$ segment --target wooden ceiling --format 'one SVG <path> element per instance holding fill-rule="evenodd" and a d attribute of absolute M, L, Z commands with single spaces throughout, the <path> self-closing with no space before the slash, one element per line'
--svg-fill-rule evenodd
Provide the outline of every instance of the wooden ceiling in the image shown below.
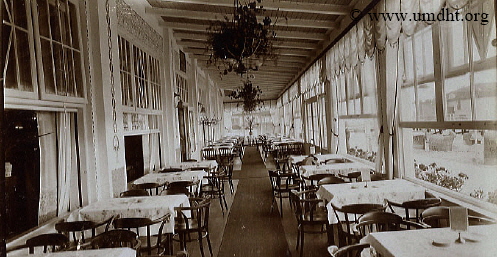
<path fill-rule="evenodd" d="M 264 16 L 269 16 L 276 23 L 275 27 L 276 39 L 275 46 L 277 57 L 276 61 L 266 61 L 258 71 L 251 72 L 253 84 L 260 87 L 263 91 L 262 99 L 276 99 L 327 47 L 340 32 L 345 17 L 350 22 L 350 11 L 355 7 L 358 0 L 263 0 L 261 4 L 265 10 Z M 146 14 L 157 16 L 161 25 L 173 29 L 173 34 L 178 43 L 189 56 L 198 60 L 198 64 L 211 75 L 212 79 L 222 88 L 226 90 L 235 89 L 241 86 L 244 80 L 240 75 L 232 74 L 220 76 L 220 71 L 213 65 L 206 65 L 210 55 L 206 44 L 208 36 L 207 29 L 215 20 L 222 20 L 226 16 L 230 17 L 233 10 L 234 0 L 147 0 L 151 6 L 146 8 Z M 365 0 L 361 2 L 370 2 L 370 0 Z M 241 4 L 246 0 L 240 0 Z"/>

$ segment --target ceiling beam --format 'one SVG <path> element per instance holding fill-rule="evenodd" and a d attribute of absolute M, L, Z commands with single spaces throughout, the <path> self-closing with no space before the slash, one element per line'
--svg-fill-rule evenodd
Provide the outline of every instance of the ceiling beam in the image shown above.
<path fill-rule="evenodd" d="M 176 38 L 197 39 L 203 39 L 208 40 L 208 34 L 205 28 L 200 30 L 200 25 L 190 24 L 192 25 L 187 25 L 183 23 L 174 23 L 177 29 L 182 31 L 175 31 L 174 34 Z M 298 39 L 313 40 L 318 41 L 326 39 L 327 37 L 325 33 L 302 32 L 298 31 L 275 31 L 276 34 L 275 39 Z"/>
<path fill-rule="evenodd" d="M 275 53 L 279 56 L 297 56 L 308 57 L 311 53 L 311 51 L 298 49 L 291 49 L 293 50 L 287 49 L 275 49 Z M 181 46 L 185 47 L 183 50 L 188 53 L 199 54 L 209 55 L 212 53 L 205 46 L 201 47 L 186 47 L 183 45 Z"/>
<path fill-rule="evenodd" d="M 266 62 L 268 63 L 275 62 L 278 64 L 282 63 L 283 62 L 289 62 L 299 64 L 303 64 L 307 63 L 307 58 L 305 58 L 297 56 L 281 56 L 274 60 L 267 60 Z M 209 60 L 210 56 L 209 55 L 199 54 L 194 54 L 190 56 L 199 60 Z"/>
<path fill-rule="evenodd" d="M 351 8 L 348 6 L 344 5 L 324 4 L 320 4 L 308 2 L 304 3 L 286 2 L 265 1 L 261 4 L 264 8 L 264 10 L 271 11 L 280 11 L 301 13 L 314 14 L 337 15 L 349 15 Z M 161 0 L 160 2 L 180 3 L 196 5 L 207 5 L 212 6 L 233 8 L 233 0 Z"/>
<path fill-rule="evenodd" d="M 199 11 L 194 11 L 173 9 L 153 7 L 146 7 L 144 11 L 148 14 L 160 16 L 166 19 L 185 19 L 190 20 L 192 24 L 199 23 L 209 25 L 217 21 L 224 20 L 225 14 L 216 13 Z M 329 29 L 335 29 L 339 27 L 337 23 L 333 21 L 327 20 L 320 20 L 298 19 L 286 18 L 288 19 L 281 19 L 276 21 L 274 25 L 279 27 L 298 28 L 306 28 Z M 263 18 L 263 15 L 259 15 L 259 17 Z M 164 21 L 162 18 L 160 21 Z"/>

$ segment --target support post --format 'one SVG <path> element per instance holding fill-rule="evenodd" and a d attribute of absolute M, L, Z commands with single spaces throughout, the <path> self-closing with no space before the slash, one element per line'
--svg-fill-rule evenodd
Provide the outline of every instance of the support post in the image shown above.
<path fill-rule="evenodd" d="M 0 99 L 0 257 L 6 257 L 6 236 L 7 238 L 6 223 L 7 218 L 6 215 L 6 194 L 5 161 L 4 133 L 4 86 L 4 56 L 0 56 Z M 4 35 L 3 26 L 4 2 L 5 1 L 0 1 L 0 39 L 4 42 L 9 39 Z M 0 53 L 4 54 L 3 44 L 0 44 Z"/>

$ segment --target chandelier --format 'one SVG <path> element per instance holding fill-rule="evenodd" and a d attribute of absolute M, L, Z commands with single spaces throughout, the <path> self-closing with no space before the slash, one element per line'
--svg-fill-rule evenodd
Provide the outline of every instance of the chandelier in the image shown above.
<path fill-rule="evenodd" d="M 258 86 L 254 87 L 252 83 L 248 79 L 241 88 L 237 90 L 232 92 L 228 96 L 232 98 L 233 99 L 242 99 L 243 101 L 243 110 L 248 113 L 255 111 L 257 107 L 262 101 L 260 98 L 262 91 Z"/>
<path fill-rule="evenodd" d="M 261 0 L 253 1 L 243 5 L 239 4 L 239 0 L 234 0 L 234 12 L 232 17 L 225 16 L 223 21 L 217 21 L 208 28 L 209 35 L 207 48 L 212 51 L 208 63 L 216 65 L 222 75 L 226 75 L 231 72 L 242 74 L 250 70 L 257 71 L 266 59 L 274 59 L 273 47 L 272 43 L 275 37 L 275 33 L 270 29 L 274 26 L 270 17 L 265 16 L 260 24 L 256 16 L 264 12 L 263 6 L 257 7 L 257 3 L 261 3 Z"/>

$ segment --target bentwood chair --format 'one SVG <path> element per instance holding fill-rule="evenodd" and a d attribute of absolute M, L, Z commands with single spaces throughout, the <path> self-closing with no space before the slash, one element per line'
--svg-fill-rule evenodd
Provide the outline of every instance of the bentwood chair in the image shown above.
<path fill-rule="evenodd" d="M 132 190 L 125 191 L 120 193 L 120 198 L 134 197 L 145 196 L 150 196 L 149 192 L 143 189 L 130 189 Z"/>
<path fill-rule="evenodd" d="M 211 198 L 211 199 L 216 198 L 218 197 L 221 208 L 223 214 L 224 216 L 224 209 L 228 209 L 227 203 L 225 197 L 224 183 L 222 181 L 222 176 L 215 173 L 210 174 L 212 175 L 205 176 L 201 183 L 200 187 L 200 191 L 199 195 L 202 197 L 206 197 L 207 196 Z"/>
<path fill-rule="evenodd" d="M 277 207 L 276 197 L 278 198 L 280 203 L 280 215 L 282 218 L 283 214 L 282 199 L 287 197 L 291 202 L 290 195 L 291 190 L 296 190 L 300 189 L 300 184 L 296 180 L 297 177 L 295 173 L 283 173 L 279 171 L 268 170 L 269 175 L 271 183 L 273 195 L 273 202 L 271 206 L 271 211 L 273 210 L 275 202 Z"/>
<path fill-rule="evenodd" d="M 71 247 L 79 243 L 85 243 L 87 236 L 85 232 L 91 231 L 91 238 L 96 237 L 96 229 L 101 226 L 105 226 L 105 231 L 108 231 L 110 225 L 114 217 L 112 217 L 100 223 L 98 223 L 91 221 L 61 221 L 55 224 L 55 230 L 59 233 L 66 235 L 68 238 L 72 238 Z M 79 239 L 77 235 L 77 234 L 79 234 Z"/>
<path fill-rule="evenodd" d="M 371 244 L 365 243 L 358 243 L 360 244 L 355 244 L 346 246 L 339 248 L 335 245 L 328 247 L 328 252 L 330 253 L 331 257 L 360 257 L 363 250 L 369 248 Z"/>
<path fill-rule="evenodd" d="M 338 241 L 340 247 L 352 244 L 357 243 L 357 238 L 353 231 L 353 227 L 358 221 L 360 216 L 364 215 L 366 213 L 374 211 L 379 211 L 383 212 L 386 208 L 386 206 L 379 204 L 366 203 L 360 204 L 355 204 L 343 205 L 342 207 L 338 207 L 331 202 L 330 203 L 334 212 L 336 218 L 338 222 L 337 227 L 338 231 Z"/>
<path fill-rule="evenodd" d="M 442 202 L 440 198 L 427 198 L 423 199 L 418 199 L 414 200 L 406 201 L 402 203 L 397 203 L 386 199 L 387 204 L 391 212 L 395 214 L 395 209 L 399 209 L 399 208 L 404 210 L 405 215 L 404 219 L 410 221 L 421 222 L 420 217 L 421 211 L 434 206 L 440 206 Z M 411 217 L 411 210 L 415 211 L 414 217 Z"/>
<path fill-rule="evenodd" d="M 136 217 L 118 218 L 113 221 L 114 228 L 118 229 L 122 229 L 130 231 L 133 229 L 136 234 L 137 239 L 140 241 L 140 250 L 144 250 L 147 251 L 148 255 L 151 255 L 153 249 L 157 249 L 158 254 L 168 251 L 168 253 L 172 253 L 171 244 L 171 234 L 167 234 L 163 233 L 163 228 L 165 223 L 169 222 L 172 215 L 168 214 L 164 216 L 154 220 L 148 218 Z M 153 234 L 151 230 L 154 225 L 159 225 L 158 232 Z M 140 236 L 140 229 L 146 229 L 146 235 Z"/>
<path fill-rule="evenodd" d="M 348 180 L 350 182 L 357 182 L 358 178 L 361 176 L 361 172 L 359 171 L 354 171 L 356 172 L 351 172 L 346 175 L 339 174 L 341 175 L 338 176 Z"/>
<path fill-rule="evenodd" d="M 292 190 L 290 193 L 292 207 L 293 207 L 298 226 L 298 231 L 296 249 L 298 250 L 300 244 L 300 256 L 302 257 L 304 249 L 304 235 L 307 233 L 317 234 L 315 233 L 327 233 L 329 240 L 330 227 L 328 221 L 328 213 L 325 204 L 325 200 L 316 198 L 316 191 L 314 190 L 300 191 Z"/>
<path fill-rule="evenodd" d="M 118 229 L 114 230 L 110 230 L 106 232 L 100 234 L 95 237 L 90 243 L 92 249 L 111 248 L 115 248 L 128 247 L 134 249 L 137 253 L 137 257 L 139 254 L 141 243 L 137 238 L 137 234 L 133 231 Z"/>
<path fill-rule="evenodd" d="M 175 207 L 176 216 L 175 217 L 175 232 L 178 236 L 176 240 L 180 242 L 181 249 L 186 251 L 187 241 L 196 240 L 198 241 L 201 254 L 202 257 L 204 257 L 203 243 L 203 239 L 206 238 L 209 249 L 210 255 L 213 256 L 212 247 L 209 232 L 209 222 L 210 202 L 210 198 L 190 198 L 190 207 Z M 190 236 L 194 233 L 193 237 Z"/>
<path fill-rule="evenodd" d="M 159 191 L 159 188 L 163 186 L 157 183 L 141 183 L 139 184 L 135 184 L 133 185 L 133 189 L 141 189 L 146 190 L 148 191 L 150 195 L 158 195 Z"/>
<path fill-rule="evenodd" d="M 343 179 L 335 176 L 328 176 L 321 179 L 317 182 L 317 185 L 318 187 L 322 185 L 331 184 L 339 184 L 346 183 Z"/>
<path fill-rule="evenodd" d="M 62 234 L 58 233 L 49 233 L 47 234 L 42 234 L 31 238 L 26 241 L 26 245 L 29 249 L 29 254 L 34 254 L 34 249 L 37 247 L 43 247 L 43 253 L 47 253 L 49 251 L 54 252 L 62 250 L 68 246 L 69 242 L 68 237 Z"/>
<path fill-rule="evenodd" d="M 418 229 L 429 228 L 427 225 L 405 220 L 400 216 L 394 213 L 373 211 L 365 214 L 360 217 L 357 224 L 354 224 L 353 231 L 356 236 L 358 241 L 362 238 L 366 236 L 370 233 L 376 232 L 391 231 L 398 231 L 402 230 L 406 226 Z"/>
<path fill-rule="evenodd" d="M 435 228 L 446 227 L 450 227 L 450 218 L 449 211 L 450 207 L 446 206 L 434 206 L 436 207 L 431 207 L 425 210 L 421 214 L 421 222 Z M 480 216 L 468 215 L 468 221 L 470 225 L 478 225 L 495 224 L 496 222 L 495 220 Z"/>

